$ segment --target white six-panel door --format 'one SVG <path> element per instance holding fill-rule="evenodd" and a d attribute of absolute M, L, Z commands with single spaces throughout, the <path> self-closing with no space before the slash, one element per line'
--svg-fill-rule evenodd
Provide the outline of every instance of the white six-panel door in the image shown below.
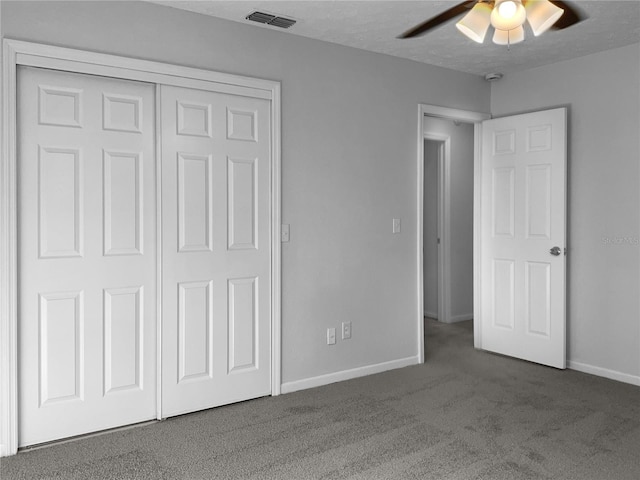
<path fill-rule="evenodd" d="M 154 140 L 154 85 L 24 67 L 20 67 L 18 80 L 19 276 L 19 444 L 23 446 L 154 418 L 156 414 L 156 343 L 155 285 L 156 271 Z"/>
<path fill-rule="evenodd" d="M 483 140 L 481 182 L 482 199 L 481 208 L 482 348 L 491 351 L 559 368 L 566 368 L 565 327 L 566 167 L 566 109 L 561 108 L 551 110 L 499 118 L 483 122 Z"/>
<path fill-rule="evenodd" d="M 161 86 L 163 253 L 162 417 L 169 416 L 270 394 L 271 345 L 270 314 L 270 105 L 267 100 L 175 87 Z"/>

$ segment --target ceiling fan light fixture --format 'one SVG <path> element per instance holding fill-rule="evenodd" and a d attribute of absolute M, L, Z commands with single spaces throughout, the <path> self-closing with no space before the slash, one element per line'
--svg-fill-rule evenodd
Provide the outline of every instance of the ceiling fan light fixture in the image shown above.
<path fill-rule="evenodd" d="M 550 28 L 563 14 L 565 11 L 547 0 L 529 0 L 526 4 L 527 19 L 535 36 L 538 36 Z"/>
<path fill-rule="evenodd" d="M 524 6 L 522 4 L 521 0 L 496 0 L 494 7 L 491 13 L 491 23 L 496 30 L 510 31 L 522 26 L 528 16 Z"/>
<path fill-rule="evenodd" d="M 511 30 L 503 30 L 495 29 L 493 40 L 494 43 L 500 45 L 510 45 L 519 43 L 524 41 L 525 35 L 524 29 L 521 25 Z"/>
<path fill-rule="evenodd" d="M 489 4 L 484 2 L 478 2 L 459 22 L 455 23 L 458 30 L 472 40 L 478 43 L 483 43 L 487 31 L 491 23 L 491 12 L 492 10 Z"/>

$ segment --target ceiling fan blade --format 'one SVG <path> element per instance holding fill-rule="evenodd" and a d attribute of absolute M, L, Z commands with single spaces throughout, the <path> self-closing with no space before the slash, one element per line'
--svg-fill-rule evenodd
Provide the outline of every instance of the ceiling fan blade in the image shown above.
<path fill-rule="evenodd" d="M 477 0 L 466 0 L 432 18 L 421 23 L 400 35 L 397 38 L 403 39 L 410 38 L 422 35 L 457 16 L 462 14 L 471 6 L 477 2 Z"/>
<path fill-rule="evenodd" d="M 586 14 L 578 7 L 570 2 L 558 0 L 551 0 L 549 1 L 565 11 L 558 21 L 550 28 L 554 30 L 561 30 L 572 26 L 588 18 Z"/>

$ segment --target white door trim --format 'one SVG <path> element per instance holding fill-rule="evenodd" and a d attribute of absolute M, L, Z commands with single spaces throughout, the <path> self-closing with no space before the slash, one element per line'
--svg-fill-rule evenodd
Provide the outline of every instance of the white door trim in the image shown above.
<path fill-rule="evenodd" d="M 474 343 L 476 348 L 481 348 L 480 328 L 481 320 L 479 309 L 480 289 L 479 269 L 480 253 L 480 216 L 479 166 L 481 155 L 481 121 L 491 118 L 491 114 L 424 104 L 418 104 L 417 186 L 417 237 L 416 241 L 417 259 L 417 326 L 418 348 L 419 363 L 424 363 L 425 356 L 424 343 L 424 300 L 423 241 L 424 164 L 425 116 L 435 117 L 474 123 Z"/>
<path fill-rule="evenodd" d="M 0 160 L 0 262 L 3 267 L 0 274 L 0 456 L 15 454 L 18 446 L 17 409 L 17 240 L 16 113 L 17 92 L 16 77 L 18 65 L 35 66 L 60 70 L 208 90 L 267 99 L 271 101 L 271 147 L 272 163 L 270 184 L 271 216 L 270 222 L 272 293 L 271 298 L 272 332 L 272 357 L 271 374 L 272 396 L 281 394 L 281 248 L 280 235 L 281 213 L 281 143 L 281 115 L 280 82 L 253 78 L 130 58 L 13 40 L 4 39 L 2 61 L 2 150 Z M 162 319 L 158 315 L 158 326 Z"/>
<path fill-rule="evenodd" d="M 437 228 L 440 241 L 438 245 L 438 302 L 437 309 L 438 321 L 450 324 L 450 243 L 450 161 L 451 143 L 450 136 L 427 132 L 424 135 L 424 139 L 439 142 L 438 157 L 438 185 Z M 424 224 L 420 227 L 424 229 Z"/>

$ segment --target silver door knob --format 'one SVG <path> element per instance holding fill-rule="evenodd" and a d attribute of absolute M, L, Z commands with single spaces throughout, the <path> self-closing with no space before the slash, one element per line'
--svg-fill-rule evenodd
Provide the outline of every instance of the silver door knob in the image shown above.
<path fill-rule="evenodd" d="M 561 253 L 561 248 L 557 246 L 554 246 L 554 247 L 550 249 L 550 254 L 555 256 L 559 256 Z"/>

